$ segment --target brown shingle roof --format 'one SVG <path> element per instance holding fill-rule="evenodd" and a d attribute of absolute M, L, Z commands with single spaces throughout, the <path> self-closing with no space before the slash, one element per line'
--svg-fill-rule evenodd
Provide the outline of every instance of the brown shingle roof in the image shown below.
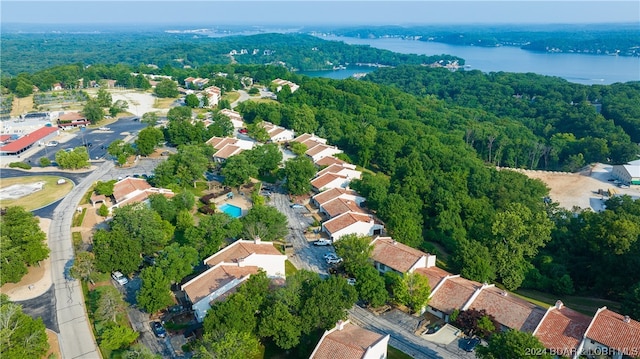
<path fill-rule="evenodd" d="M 71 113 L 66 113 L 59 116 L 58 119 L 61 122 L 67 122 L 85 120 L 87 119 L 79 113 L 77 112 L 69 112 Z"/>
<path fill-rule="evenodd" d="M 341 198 L 337 198 L 323 204 L 322 207 L 328 216 L 332 218 L 346 212 L 366 213 L 366 211 L 358 206 L 354 201 L 349 200 Z"/>
<path fill-rule="evenodd" d="M 509 328 L 531 333 L 539 323 L 545 313 L 544 309 L 525 300 L 514 296 L 496 287 L 489 287 L 482 290 L 476 299 L 471 303 L 470 308 L 474 308 L 478 310 L 485 309 L 487 313 L 493 315 L 499 323 Z"/>
<path fill-rule="evenodd" d="M 277 255 L 278 256 L 282 255 L 273 245 L 271 242 L 263 242 L 255 243 L 254 241 L 238 240 L 206 259 L 205 260 L 205 265 L 214 266 L 222 262 L 229 263 L 234 263 L 247 257 L 252 254 Z"/>
<path fill-rule="evenodd" d="M 462 310 L 464 306 L 472 296 L 476 290 L 482 287 L 480 283 L 459 277 L 455 277 L 451 278 L 447 278 L 439 288 L 435 292 L 428 303 L 432 307 L 448 314 L 452 313 L 456 309 Z M 432 291 L 435 287 L 431 287 Z"/>
<path fill-rule="evenodd" d="M 605 345 L 622 353 L 626 353 L 633 356 L 640 355 L 640 322 L 629 318 L 628 322 L 625 322 L 625 316 L 609 310 L 604 306 L 597 311 L 586 333 L 586 337 Z"/>
<path fill-rule="evenodd" d="M 206 143 L 214 147 L 214 149 L 219 150 L 226 146 L 227 145 L 232 145 L 236 143 L 237 141 L 236 139 L 228 137 L 213 137 L 206 142 Z"/>
<path fill-rule="evenodd" d="M 309 359 L 358 359 L 362 358 L 368 348 L 374 345 L 384 338 L 385 336 L 359 327 L 350 323 L 346 323 L 342 330 L 334 329 L 322 338 L 315 351 L 315 354 Z"/>
<path fill-rule="evenodd" d="M 340 188 L 334 188 L 327 190 L 315 195 L 312 197 L 317 203 L 321 205 L 331 200 L 338 198 L 343 195 L 347 195 L 358 196 L 357 192 L 351 190 Z"/>
<path fill-rule="evenodd" d="M 389 237 L 377 237 L 372 243 L 374 247 L 372 254 L 372 258 L 376 261 L 385 265 L 399 272 L 404 273 L 408 271 L 419 259 L 428 254 L 398 242 Z"/>
<path fill-rule="evenodd" d="M 308 147 L 309 149 L 304 153 L 307 155 L 311 157 L 312 157 L 318 154 L 327 149 L 329 149 L 333 147 L 322 144 L 319 144 L 317 145 L 312 147 Z"/>
<path fill-rule="evenodd" d="M 324 174 L 329 173 L 338 173 L 345 168 L 341 165 L 337 164 L 333 164 L 329 166 L 318 172 L 317 175 L 318 177 Z"/>
<path fill-rule="evenodd" d="M 311 185 L 318 190 L 320 190 L 330 183 L 336 179 L 341 178 L 346 180 L 347 176 L 340 175 L 331 173 L 327 173 L 318 177 L 317 177 L 311 181 Z"/>
<path fill-rule="evenodd" d="M 302 143 L 307 140 L 313 137 L 311 134 L 305 133 L 295 138 L 293 141 Z"/>
<path fill-rule="evenodd" d="M 236 265 L 220 265 L 209 269 L 197 277 L 186 283 L 181 287 L 187 294 L 192 303 L 196 303 L 206 297 L 213 292 L 221 288 L 236 279 L 240 279 L 249 275 L 258 273 L 259 269 L 257 266 L 249 266 L 239 267 Z"/>
<path fill-rule="evenodd" d="M 226 159 L 242 151 L 243 150 L 239 147 L 234 145 L 227 145 L 217 151 L 214 155 L 214 157 L 225 159 Z"/>
<path fill-rule="evenodd" d="M 153 187 L 144 179 L 128 177 L 115 183 L 113 191 L 113 196 L 117 203 L 119 203 L 132 193 L 136 191 L 144 191 Z"/>
<path fill-rule="evenodd" d="M 566 353 L 565 356 L 570 357 L 575 351 L 582 340 L 585 333 L 591 321 L 590 317 L 570 309 L 562 305 L 554 306 L 549 309 L 536 330 L 535 335 L 546 348 L 552 349 L 558 353 Z"/>
<path fill-rule="evenodd" d="M 307 152 L 312 149 L 318 146 L 324 146 L 324 144 L 320 142 L 316 141 L 312 139 L 309 139 L 301 143 L 307 146 Z"/>
<path fill-rule="evenodd" d="M 424 275 L 428 278 L 430 288 L 433 290 L 438 284 L 442 280 L 446 277 L 453 275 L 446 271 L 435 266 L 426 268 L 418 268 L 414 271 L 419 274 Z"/>
<path fill-rule="evenodd" d="M 323 226 L 332 234 L 358 222 L 370 223 L 373 219 L 371 216 L 357 213 L 347 212 L 333 218 L 323 223 Z"/>
<path fill-rule="evenodd" d="M 342 165 L 348 163 L 344 161 L 339 159 L 332 156 L 326 156 L 328 157 L 324 157 L 316 162 L 317 165 L 322 166 L 329 166 L 333 164 L 335 164 Z"/>

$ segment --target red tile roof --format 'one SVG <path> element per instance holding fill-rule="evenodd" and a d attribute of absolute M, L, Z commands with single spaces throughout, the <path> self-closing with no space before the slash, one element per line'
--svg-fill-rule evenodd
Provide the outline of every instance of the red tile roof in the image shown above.
<path fill-rule="evenodd" d="M 327 185 L 333 181 L 337 179 L 341 179 L 348 180 L 347 176 L 340 175 L 331 173 L 327 173 L 318 177 L 317 177 L 311 181 L 311 185 L 318 190 L 321 190 Z"/>
<path fill-rule="evenodd" d="M 640 322 L 629 318 L 603 307 L 597 311 L 586 333 L 586 337 L 605 345 L 619 352 L 633 356 L 640 355 Z M 628 318 L 628 322 L 624 321 Z"/>
<path fill-rule="evenodd" d="M 30 146 L 58 130 L 58 128 L 54 127 L 43 127 L 34 131 L 4 146 L 0 147 L 0 151 L 8 153 L 13 153 L 18 152 Z"/>
<path fill-rule="evenodd" d="M 567 353 L 563 356 L 571 357 L 576 351 L 591 321 L 591 317 L 584 315 L 566 307 L 560 303 L 556 306 L 549 308 L 534 334 L 546 348 L 552 349 L 557 353 Z"/>
<path fill-rule="evenodd" d="M 113 191 L 113 196 L 117 203 L 119 203 L 132 193 L 136 191 L 144 191 L 153 187 L 144 179 L 128 177 L 115 183 Z"/>
<path fill-rule="evenodd" d="M 346 168 L 341 165 L 337 164 L 333 164 L 323 169 L 317 173 L 317 176 L 320 176 L 326 173 L 333 173 L 337 174 L 342 170 Z"/>
<path fill-rule="evenodd" d="M 422 257 L 428 256 L 428 254 L 398 242 L 389 237 L 378 237 L 371 243 L 374 247 L 372 254 L 372 257 L 374 261 L 381 263 L 401 273 L 404 273 L 411 269 Z"/>
<path fill-rule="evenodd" d="M 333 164 L 343 165 L 344 164 L 348 164 L 348 163 L 332 156 L 326 156 L 328 157 L 324 157 L 316 162 L 317 165 L 322 166 L 329 166 Z"/>
<path fill-rule="evenodd" d="M 305 152 L 305 154 L 311 157 L 312 157 L 320 153 L 325 150 L 333 148 L 333 147 L 321 144 L 319 144 L 317 145 L 312 147 Z"/>
<path fill-rule="evenodd" d="M 232 156 L 242 151 L 243 150 L 239 147 L 234 145 L 227 145 L 217 151 L 213 156 L 217 158 L 227 159 Z"/>
<path fill-rule="evenodd" d="M 429 302 L 429 306 L 448 314 L 452 313 L 454 309 L 462 310 L 464 306 L 470 299 L 477 289 L 481 288 L 483 284 L 460 277 L 454 277 L 452 278 L 447 278 L 443 283 L 433 294 Z M 431 286 L 431 290 L 433 291 L 435 287 Z"/>
<path fill-rule="evenodd" d="M 79 113 L 77 112 L 69 112 L 71 113 L 66 113 L 59 116 L 58 118 L 59 122 L 68 122 L 86 120 L 86 118 Z"/>
<path fill-rule="evenodd" d="M 542 308 L 531 303 L 525 300 L 508 293 L 496 287 L 489 287 L 482 290 L 476 299 L 471 303 L 470 308 L 479 310 L 485 309 L 487 313 L 493 315 L 499 323 L 509 328 L 531 333 L 534 331 L 546 311 Z"/>
<path fill-rule="evenodd" d="M 366 214 L 367 212 L 363 209 L 358 206 L 354 201 L 342 198 L 338 198 L 322 204 L 322 209 L 332 218 L 346 212 L 353 212 Z"/>
<path fill-rule="evenodd" d="M 429 281 L 429 285 L 432 290 L 446 277 L 453 275 L 446 271 L 435 266 L 425 268 L 419 268 L 415 270 L 415 273 L 421 274 L 426 276 Z"/>
<path fill-rule="evenodd" d="M 321 340 L 315 350 L 310 359 L 358 359 L 362 358 L 368 348 L 374 345 L 384 338 L 385 336 L 359 327 L 350 323 L 346 323 L 342 330 L 334 329 L 324 334 L 326 334 Z"/>
<path fill-rule="evenodd" d="M 221 265 L 209 269 L 182 286 L 182 290 L 186 292 L 192 303 L 196 303 L 206 297 L 210 294 L 228 284 L 234 280 L 258 273 L 259 269 L 257 266 L 251 266 L 239 267 L 235 265 Z"/>
<path fill-rule="evenodd" d="M 374 222 L 373 217 L 367 215 L 349 212 L 347 212 L 333 218 L 328 221 L 324 222 L 323 225 L 329 232 L 331 234 L 335 233 L 348 227 L 358 222 L 370 223 Z"/>
<path fill-rule="evenodd" d="M 239 240 L 224 248 L 215 254 L 204 260 L 204 263 L 210 266 L 214 266 L 222 262 L 229 263 L 235 263 L 253 254 L 273 255 L 280 256 L 283 255 L 275 248 L 271 242 L 260 242 L 256 243 L 253 241 L 243 240 Z"/>
<path fill-rule="evenodd" d="M 327 190 L 317 194 L 312 197 L 314 201 L 321 205 L 327 202 L 340 197 L 344 195 L 353 196 L 355 197 L 360 196 L 355 191 L 347 189 L 339 188 L 333 188 L 328 190 Z"/>

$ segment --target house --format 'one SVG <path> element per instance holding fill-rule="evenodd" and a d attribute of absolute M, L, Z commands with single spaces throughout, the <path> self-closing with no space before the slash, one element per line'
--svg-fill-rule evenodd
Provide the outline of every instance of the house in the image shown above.
<path fill-rule="evenodd" d="M 311 198 L 311 203 L 318 207 L 319 207 L 328 202 L 335 199 L 340 198 L 355 202 L 361 208 L 366 199 L 358 195 L 358 193 L 354 191 L 349 189 L 339 188 L 333 188 L 322 192 L 315 195 Z"/>
<path fill-rule="evenodd" d="M 350 234 L 356 234 L 360 236 L 372 236 L 382 234 L 384 227 L 380 222 L 375 220 L 373 216 L 365 214 L 349 212 L 346 212 L 322 223 L 322 230 L 329 235 L 330 239 L 334 242 L 344 236 Z"/>
<path fill-rule="evenodd" d="M 201 323 L 204 319 L 208 311 L 211 307 L 211 303 L 225 298 L 236 290 L 238 286 L 249 278 L 253 274 L 257 274 L 260 269 L 256 266 L 239 266 L 232 264 L 220 263 L 187 282 L 181 286 L 181 290 L 185 293 L 187 299 L 192 303 L 192 307 L 196 320 Z"/>
<path fill-rule="evenodd" d="M 382 359 L 387 358 L 387 348 L 390 337 L 390 334 L 385 335 L 379 334 L 359 327 L 347 321 L 339 321 L 334 328 L 325 332 L 316 346 L 309 359 L 335 359 L 339 358 L 360 359 Z"/>
<path fill-rule="evenodd" d="M 230 263 L 241 264 L 245 266 L 256 266 L 265 271 L 268 277 L 273 278 L 285 278 L 285 261 L 288 257 L 280 253 L 271 242 L 263 242 L 258 238 L 255 240 L 238 240 L 229 245 L 203 261 L 207 266 L 214 266 L 221 263 Z"/>
<path fill-rule="evenodd" d="M 339 215 L 344 213 L 351 212 L 363 214 L 368 214 L 365 210 L 359 206 L 357 202 L 351 200 L 346 198 L 337 198 L 324 203 L 319 207 L 319 212 L 325 215 L 330 218 L 333 218 Z"/>
<path fill-rule="evenodd" d="M 316 135 L 305 133 L 295 138 L 293 141 L 301 143 L 305 144 L 304 143 L 309 140 L 310 140 L 319 144 L 326 144 L 327 140 L 323 138 L 315 136 Z M 309 149 L 309 146 L 306 147 Z"/>
<path fill-rule="evenodd" d="M 59 91 L 64 89 L 63 85 L 60 83 L 54 83 L 52 86 L 51 90 L 54 91 Z"/>
<path fill-rule="evenodd" d="M 267 133 L 270 141 L 276 143 L 289 141 L 293 140 L 295 136 L 293 131 L 280 126 L 275 125 L 269 122 L 263 121 L 258 124 L 264 128 Z"/>
<path fill-rule="evenodd" d="M 204 87 L 209 81 L 209 79 L 207 78 L 197 78 L 189 77 L 184 80 L 186 89 L 187 88 L 194 89 L 200 89 Z"/>
<path fill-rule="evenodd" d="M 240 113 L 230 109 L 223 109 L 218 112 L 221 114 L 227 116 L 230 120 L 232 124 L 235 129 L 239 129 L 245 127 L 245 125 L 243 121 L 243 119 Z"/>
<path fill-rule="evenodd" d="M 63 130 L 88 126 L 91 122 L 87 120 L 84 116 L 77 112 L 70 112 L 62 114 L 58 117 L 58 127 Z"/>
<path fill-rule="evenodd" d="M 374 248 L 371 256 L 374 262 L 374 265 L 379 272 L 384 273 L 391 270 L 395 271 L 400 274 L 410 273 L 419 268 L 427 268 L 434 267 L 436 263 L 436 256 L 421 251 L 396 241 L 390 237 L 378 237 L 373 240 L 371 244 Z"/>
<path fill-rule="evenodd" d="M 635 162 L 622 165 L 614 165 L 612 169 L 612 176 L 619 180 L 623 183 L 629 185 L 640 185 L 640 163 L 633 164 L 640 161 L 633 161 Z"/>
<path fill-rule="evenodd" d="M 460 275 L 449 275 L 435 285 L 430 283 L 431 291 L 429 303 L 426 310 L 435 315 L 447 321 L 455 309 L 464 310 L 468 309 L 469 304 L 473 302 L 482 289 L 493 285 L 483 284 L 460 277 Z"/>
<path fill-rule="evenodd" d="M 277 78 L 271 82 L 276 85 L 276 92 L 280 92 L 284 86 L 289 86 L 291 93 L 294 93 L 300 86 L 290 81 Z"/>
<path fill-rule="evenodd" d="M 217 106 L 221 98 L 221 90 L 219 87 L 215 86 L 211 86 L 209 87 L 208 87 L 203 90 L 206 96 L 207 96 L 208 102 L 210 107 L 214 107 Z"/>
<path fill-rule="evenodd" d="M 584 354 L 605 355 L 610 358 L 616 359 L 627 358 L 632 358 L 640 356 L 640 322 L 632 319 L 628 316 L 619 314 L 607 309 L 607 307 L 602 307 L 597 310 L 586 331 L 583 341 L 577 353 Z"/>
<path fill-rule="evenodd" d="M 239 153 L 245 150 L 249 150 L 253 148 L 255 143 L 250 141 L 227 137 L 215 137 L 215 136 L 207 140 L 206 144 L 213 146 L 216 151 L 213 156 L 214 160 L 218 162 L 224 162 L 230 157 Z"/>
<path fill-rule="evenodd" d="M 2 136 L 7 143 L 0 147 L 0 155 L 17 155 L 27 150 L 37 143 L 42 143 L 55 136 L 58 134 L 58 128 L 50 126 L 44 126 L 28 134 L 9 142 L 10 140 L 14 138 L 13 135 Z"/>
<path fill-rule="evenodd" d="M 359 179 L 361 178 L 362 172 L 354 169 L 350 167 L 346 167 L 340 164 L 333 164 L 318 172 L 316 176 L 321 176 L 327 173 L 332 173 L 334 174 L 346 176 L 347 178 L 354 179 L 354 178 Z"/>
<path fill-rule="evenodd" d="M 327 156 L 315 162 L 315 164 L 321 167 L 327 167 L 331 165 L 336 164 L 340 165 L 346 168 L 349 168 L 355 170 L 356 166 L 345 161 L 344 161 L 332 156 Z"/>
<path fill-rule="evenodd" d="M 555 305 L 549 308 L 533 333 L 533 335 L 539 339 L 541 343 L 553 353 L 559 356 L 575 359 L 579 356 L 579 348 L 592 318 L 568 308 L 559 299 Z"/>
<path fill-rule="evenodd" d="M 347 188 L 352 180 L 346 176 L 332 173 L 327 173 L 323 175 L 315 178 L 311 182 L 312 188 L 317 192 L 321 192 L 329 189 L 338 188 Z"/>
<path fill-rule="evenodd" d="M 210 268 L 182 285 L 181 289 L 192 304 L 192 308 L 197 321 L 202 323 L 213 301 L 222 300 L 235 291 L 237 287 L 252 275 L 257 273 L 261 270 L 265 271 L 267 276 L 275 281 L 285 279 L 285 263 L 287 256 L 280 253 L 271 242 L 263 242 L 257 237 L 255 241 L 239 240 L 234 242 L 203 261 Z"/>
<path fill-rule="evenodd" d="M 343 153 L 343 151 L 334 146 L 331 146 L 323 144 L 318 144 L 312 147 L 307 146 L 308 150 L 304 153 L 315 163 L 325 157 L 333 156 L 339 153 Z M 307 144 L 303 142 L 303 144 Z"/>
<path fill-rule="evenodd" d="M 502 325 L 504 329 L 513 329 L 530 333 L 534 331 L 542 319 L 546 311 L 542 308 L 518 297 L 516 297 L 501 289 L 491 285 L 484 287 L 470 304 L 467 309 L 486 310 L 487 313 L 495 317 L 498 323 Z"/>
<path fill-rule="evenodd" d="M 109 208 L 110 210 L 130 204 L 138 203 L 147 201 L 148 197 L 153 194 L 161 194 L 169 198 L 173 197 L 175 194 L 170 189 L 158 188 L 152 187 L 145 179 L 128 177 L 115 183 L 113 190 L 113 197 L 115 204 Z M 98 200 L 95 202 L 91 202 L 94 207 Z"/>

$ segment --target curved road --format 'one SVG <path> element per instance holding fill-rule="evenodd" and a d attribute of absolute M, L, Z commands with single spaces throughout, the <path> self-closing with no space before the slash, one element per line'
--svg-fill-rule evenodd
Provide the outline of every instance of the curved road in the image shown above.
<path fill-rule="evenodd" d="M 93 359 L 101 357 L 92 330 L 88 321 L 80 282 L 69 277 L 68 273 L 72 263 L 74 255 L 71 236 L 71 227 L 73 215 L 82 197 L 95 181 L 111 170 L 114 166 L 111 161 L 107 161 L 86 177 L 61 201 L 54 211 L 49 233 L 49 243 L 51 251 L 51 273 L 54 286 L 57 316 L 60 333 L 59 337 L 61 353 L 63 358 L 82 358 Z"/>

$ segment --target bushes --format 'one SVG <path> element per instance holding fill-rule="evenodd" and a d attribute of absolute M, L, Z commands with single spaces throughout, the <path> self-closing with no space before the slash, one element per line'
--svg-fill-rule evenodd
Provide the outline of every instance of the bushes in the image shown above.
<path fill-rule="evenodd" d="M 32 168 L 32 166 L 27 163 L 21 162 L 13 162 L 9 163 L 9 165 L 10 168 L 19 168 L 28 170 Z"/>

